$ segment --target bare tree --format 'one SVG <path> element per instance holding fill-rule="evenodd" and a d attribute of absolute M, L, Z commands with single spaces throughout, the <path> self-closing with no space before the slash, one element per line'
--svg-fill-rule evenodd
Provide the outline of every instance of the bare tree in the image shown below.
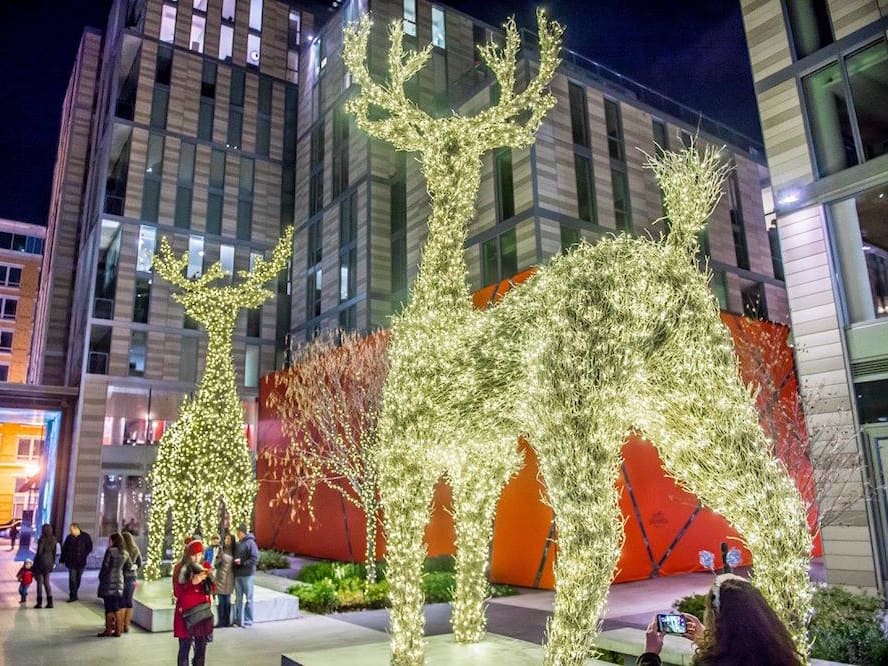
<path fill-rule="evenodd" d="M 771 440 L 774 455 L 783 461 L 806 501 L 816 504 L 817 530 L 830 525 L 840 524 L 850 511 L 858 511 L 870 491 L 861 481 L 862 462 L 857 444 L 860 428 L 835 425 L 854 423 L 849 404 L 838 402 L 825 387 L 806 386 L 804 391 L 800 391 L 789 339 L 789 329 L 783 325 L 737 318 L 734 339 L 744 380 L 756 391 L 761 424 Z M 825 421 L 816 417 L 826 411 L 833 413 L 833 418 Z"/>
<path fill-rule="evenodd" d="M 377 478 L 372 462 L 383 383 L 388 370 L 387 349 L 388 335 L 382 331 L 365 337 L 352 332 L 338 332 L 334 336 L 319 338 L 304 347 L 293 366 L 276 376 L 276 382 L 284 390 L 270 394 L 267 405 L 277 412 L 287 441 L 283 446 L 267 449 L 263 454 L 273 479 L 280 484 L 273 503 L 290 507 L 291 520 L 306 510 L 313 521 L 312 501 L 319 483 L 334 490 L 364 513 L 366 518 L 366 544 L 365 557 L 368 584 L 376 581 L 375 561 L 379 506 Z"/>

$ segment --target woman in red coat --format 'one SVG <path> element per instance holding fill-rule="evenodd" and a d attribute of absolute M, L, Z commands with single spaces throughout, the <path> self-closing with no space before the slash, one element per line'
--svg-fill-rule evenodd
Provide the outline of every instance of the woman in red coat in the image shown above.
<path fill-rule="evenodd" d="M 186 547 L 182 560 L 176 564 L 173 570 L 173 594 L 176 600 L 173 628 L 174 637 L 179 638 L 178 666 L 188 666 L 188 660 L 192 645 L 194 646 L 193 666 L 204 666 L 207 641 L 212 637 L 214 622 L 210 602 L 210 597 L 212 581 L 208 569 L 200 565 L 203 552 L 203 546 L 200 541 L 191 541 Z M 209 608 L 208 616 L 189 626 L 185 616 L 200 610 L 203 603 Z"/>

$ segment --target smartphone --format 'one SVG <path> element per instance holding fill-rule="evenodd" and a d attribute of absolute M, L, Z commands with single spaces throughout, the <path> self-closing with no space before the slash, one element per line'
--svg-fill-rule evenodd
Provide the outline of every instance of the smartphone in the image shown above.
<path fill-rule="evenodd" d="M 658 629 L 661 633 L 674 634 L 685 634 L 687 631 L 687 624 L 686 619 L 683 615 L 676 613 L 670 613 L 666 614 L 657 614 Z"/>

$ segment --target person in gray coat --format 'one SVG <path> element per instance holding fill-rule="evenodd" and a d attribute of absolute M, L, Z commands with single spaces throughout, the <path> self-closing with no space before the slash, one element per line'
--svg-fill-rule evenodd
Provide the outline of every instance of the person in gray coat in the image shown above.
<path fill-rule="evenodd" d="M 247 532 L 246 524 L 240 524 L 237 529 L 237 543 L 235 547 L 234 560 L 235 593 L 234 624 L 243 627 L 250 627 L 253 623 L 253 609 L 254 577 L 259 558 L 259 551 L 252 533 Z"/>
<path fill-rule="evenodd" d="M 215 557 L 215 573 L 216 591 L 218 602 L 218 627 L 231 627 L 231 596 L 234 592 L 235 587 L 233 567 L 235 542 L 233 535 L 226 532 Z"/>
<path fill-rule="evenodd" d="M 44 589 L 47 597 L 46 608 L 53 608 L 53 600 L 50 585 L 50 574 L 56 565 L 56 552 L 58 543 L 54 535 L 51 525 L 45 523 L 41 529 L 41 534 L 39 538 L 33 568 L 36 585 L 37 601 L 35 608 L 43 608 L 43 595 Z"/>
<path fill-rule="evenodd" d="M 124 625 L 124 612 L 120 605 L 125 589 L 125 577 L 131 575 L 133 567 L 132 562 L 126 550 L 123 538 L 120 533 L 113 533 L 109 539 L 109 545 L 105 553 L 99 574 L 99 583 L 97 595 L 104 600 L 105 620 L 105 630 L 96 635 L 100 637 L 110 636 L 119 637 Z"/>

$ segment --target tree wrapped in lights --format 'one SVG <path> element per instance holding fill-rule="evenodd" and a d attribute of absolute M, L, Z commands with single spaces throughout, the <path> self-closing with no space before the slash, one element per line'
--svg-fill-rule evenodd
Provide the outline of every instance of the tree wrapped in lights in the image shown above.
<path fill-rule="evenodd" d="M 513 22 L 506 24 L 504 47 L 483 46 L 482 57 L 497 77 L 501 91 L 499 103 L 475 116 L 432 119 L 405 97 L 403 85 L 426 61 L 429 51 L 403 53 L 399 25 L 390 29 L 389 80 L 381 83 L 370 76 L 364 59 L 370 27 L 366 19 L 345 37 L 344 59 L 361 91 L 348 105 L 361 129 L 403 151 L 416 152 L 433 203 L 421 265 L 406 309 L 393 320 L 376 462 L 384 514 L 392 607 L 390 618 L 393 665 L 417 666 L 423 662 L 421 573 L 426 550 L 423 540 L 435 482 L 443 475 L 452 486 L 457 553 L 457 586 L 451 618 L 457 641 L 477 641 L 483 636 L 487 557 L 496 503 L 503 486 L 521 465 L 516 436 L 523 433 L 536 451 L 557 525 L 555 612 L 547 631 L 546 665 L 580 665 L 589 657 L 624 538 L 616 485 L 624 438 L 634 432 L 657 444 L 668 474 L 738 528 L 754 557 L 754 581 L 791 629 L 801 652 L 807 652 L 805 630 L 810 598 L 807 575 L 810 545 L 803 502 L 781 464 L 769 456 L 769 443 L 759 427 L 752 396 L 738 376 L 737 361 L 704 272 L 697 270 L 697 237 L 720 196 L 725 171 L 716 150 L 687 149 L 649 162 L 662 191 L 672 230 L 664 242 L 622 235 L 580 246 L 540 268 L 533 278 L 509 291 L 499 306 L 483 313 L 472 310 L 463 249 L 479 186 L 482 154 L 498 146 L 527 147 L 554 99 L 545 89 L 555 72 L 562 29 L 539 13 L 539 68 L 521 92 L 516 92 L 515 67 L 519 41 Z"/>
<path fill-rule="evenodd" d="M 379 506 L 377 480 L 372 457 L 375 451 L 378 416 L 381 407 L 382 387 L 388 370 L 386 333 L 380 332 L 365 336 L 352 332 L 338 332 L 335 339 L 322 337 L 307 345 L 294 365 L 276 376 L 276 384 L 285 386 L 283 392 L 269 394 L 268 405 L 277 412 L 287 443 L 282 447 L 267 448 L 262 454 L 270 469 L 271 477 L 280 484 L 273 502 L 290 507 L 291 520 L 305 507 L 313 519 L 312 502 L 318 484 L 327 486 L 364 513 L 366 521 L 365 559 L 368 584 L 376 581 L 375 565 Z"/>
<path fill-rule="evenodd" d="M 390 371 L 385 384 L 376 463 L 387 538 L 387 574 L 392 602 L 390 621 L 394 664 L 422 663 L 423 597 L 420 582 L 427 549 L 423 541 L 435 484 L 443 475 L 452 487 L 457 552 L 452 622 L 456 639 L 461 642 L 479 641 L 485 633 L 484 601 L 489 594 L 487 572 L 495 509 L 501 490 L 523 463 L 514 434 L 484 416 L 478 401 L 491 387 L 481 385 L 470 342 L 479 336 L 482 316 L 472 308 L 462 247 L 480 183 L 482 154 L 498 146 L 529 147 L 543 118 L 555 102 L 547 87 L 557 67 L 562 28 L 539 12 L 540 68 L 519 93 L 516 89 L 516 63 L 521 41 L 513 20 L 506 24 L 504 47 L 489 44 L 480 48 L 481 57 L 497 78 L 501 93 L 498 104 L 474 117 L 432 118 L 408 99 L 403 86 L 427 62 L 431 49 L 403 51 L 401 23 L 390 26 L 389 79 L 381 83 L 371 76 L 365 60 L 371 22 L 365 17 L 345 38 L 343 58 L 361 92 L 347 103 L 361 129 L 403 151 L 417 152 L 433 204 L 420 272 L 413 285 L 411 301 L 391 325 Z"/>
<path fill-rule="evenodd" d="M 238 271 L 239 283 L 213 287 L 214 282 L 227 277 L 218 261 L 201 276 L 193 279 L 186 277 L 188 255 L 175 256 L 166 238 L 161 239 L 160 249 L 154 260 L 155 273 L 179 289 L 172 297 L 207 330 L 208 341 L 205 369 L 194 397 L 183 400 L 178 421 L 162 435 L 156 460 L 150 472 L 152 499 L 149 517 L 149 538 L 146 577 L 158 579 L 163 558 L 167 519 L 171 516 L 173 544 L 180 543 L 197 529 L 209 534 L 219 526 L 220 509 L 227 512 L 233 524 L 250 523 L 257 487 L 251 455 L 246 437 L 242 405 L 237 395 L 236 375 L 232 360 L 232 338 L 239 309 L 260 307 L 274 293 L 264 286 L 286 267 L 291 253 L 293 233 L 290 228 L 278 242 L 269 260 L 259 258 L 251 271 Z"/>

